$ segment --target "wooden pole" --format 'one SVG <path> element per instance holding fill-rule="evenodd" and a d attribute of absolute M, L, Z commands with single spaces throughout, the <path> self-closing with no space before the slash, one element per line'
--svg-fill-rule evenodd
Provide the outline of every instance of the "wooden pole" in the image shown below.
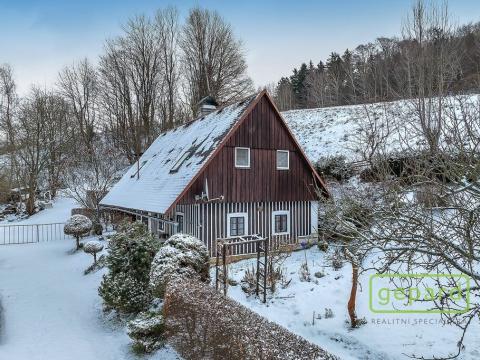
<path fill-rule="evenodd" d="M 223 291 L 225 297 L 227 294 L 227 271 L 226 256 L 227 244 L 225 243 L 223 243 L 222 247 L 222 251 L 223 269 Z"/>
<path fill-rule="evenodd" d="M 268 249 L 267 238 L 265 238 L 264 243 L 264 286 L 263 303 L 266 303 L 267 287 L 267 267 Z"/>

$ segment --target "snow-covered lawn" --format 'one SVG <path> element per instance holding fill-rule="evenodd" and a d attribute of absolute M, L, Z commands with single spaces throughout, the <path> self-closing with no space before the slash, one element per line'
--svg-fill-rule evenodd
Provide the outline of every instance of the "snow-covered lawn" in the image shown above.
<path fill-rule="evenodd" d="M 48 209 L 42 210 L 35 214 L 25 219 L 21 220 L 16 220 L 11 221 L 5 220 L 0 222 L 1 225 L 8 225 L 23 224 L 21 225 L 36 224 L 61 223 L 66 221 L 71 215 L 71 210 L 74 208 L 79 207 L 78 203 L 74 199 L 67 197 L 62 196 L 58 196 L 53 202 L 53 207 Z"/>
<path fill-rule="evenodd" d="M 439 323 L 440 315 L 430 314 L 374 314 L 369 309 L 369 296 L 368 281 L 371 273 L 363 274 L 360 279 L 361 285 L 357 294 L 357 312 L 360 317 L 365 317 L 368 323 L 359 329 L 351 330 L 346 322 L 349 318 L 346 307 L 351 287 L 351 267 L 347 263 L 340 271 L 333 271 L 324 253 L 313 247 L 307 251 L 307 258 L 312 278 L 312 282 L 300 282 L 299 269 L 305 258 L 305 251 L 294 252 L 285 262 L 286 275 L 292 281 L 286 289 L 279 289 L 266 306 L 253 296 L 248 298 L 239 286 L 229 287 L 228 293 L 231 297 L 265 317 L 282 325 L 343 359 L 407 359 L 407 354 L 444 356 L 455 351 L 460 332 L 456 327 Z M 477 321 L 470 329 L 465 341 L 466 349 L 460 359 L 480 359 L 480 338 L 478 334 L 480 327 Z M 255 263 L 253 259 L 240 262 L 230 265 L 229 276 L 240 282 L 247 267 Z M 332 309 L 335 317 L 326 319 L 324 315 L 326 307 Z M 317 279 L 313 274 L 319 271 L 325 272 L 325 276 Z M 314 312 L 316 318 L 319 313 L 323 319 L 315 319 L 313 325 Z"/>
<path fill-rule="evenodd" d="M 104 270 L 86 275 L 82 272 L 93 262 L 92 256 L 80 251 L 71 253 L 75 246 L 74 240 L 59 240 L 55 241 L 20 245 L 0 245 L 0 360 L 63 360 L 67 359 L 92 360 L 117 360 L 138 358 L 130 351 L 130 340 L 123 325 L 118 321 L 105 315 L 102 311 L 101 300 L 97 292 Z M 69 218 L 71 209 L 77 205 L 71 199 L 59 197 L 55 202 L 53 208 L 44 210 L 18 223 L 25 224 L 34 224 L 64 222 Z M 173 350 L 166 348 L 147 358 L 173 359 L 177 358 Z"/>
<path fill-rule="evenodd" d="M 0 299 L 4 312 L 2 316 L 4 327 L 0 325 L 0 359 L 24 360 L 47 359 L 54 360 L 75 359 L 84 360 L 133 359 L 137 358 L 130 352 L 129 340 L 124 327 L 113 319 L 105 317 L 97 290 L 103 271 L 87 275 L 82 273 L 92 262 L 93 257 L 80 251 L 71 254 L 74 245 L 73 241 L 57 241 L 24 245 L 12 245 L 0 246 Z M 154 358 L 175 359 L 173 351 L 166 350 L 156 354 Z"/>

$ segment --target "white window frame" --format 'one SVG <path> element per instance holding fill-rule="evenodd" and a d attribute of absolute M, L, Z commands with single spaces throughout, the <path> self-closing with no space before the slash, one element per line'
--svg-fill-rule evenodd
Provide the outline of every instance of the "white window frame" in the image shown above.
<path fill-rule="evenodd" d="M 250 155 L 250 148 L 246 147 L 235 147 L 235 167 L 237 168 L 241 168 L 246 169 L 250 168 L 251 159 Z M 237 162 L 237 150 L 247 150 L 248 152 L 248 165 L 239 165 Z"/>
<path fill-rule="evenodd" d="M 248 221 L 248 213 L 244 212 L 240 213 L 240 212 L 236 213 L 231 213 L 227 214 L 227 237 L 230 238 L 240 236 L 245 236 L 249 234 Z M 231 234 L 230 223 L 230 219 L 233 217 L 243 217 L 244 219 L 244 227 L 245 231 L 244 235 L 236 235 L 232 236 Z"/>
<path fill-rule="evenodd" d="M 277 170 L 289 170 L 289 161 L 290 157 L 289 154 L 289 150 L 277 150 L 276 152 L 277 156 L 276 161 L 276 166 Z M 278 164 L 278 157 L 279 153 L 287 153 L 287 166 L 285 167 L 279 167 Z"/>
<path fill-rule="evenodd" d="M 272 212 L 272 235 L 289 235 L 290 233 L 290 211 L 288 210 L 278 210 Z M 277 215 L 286 215 L 287 217 L 287 231 L 285 232 L 276 232 L 275 225 L 275 216 Z"/>

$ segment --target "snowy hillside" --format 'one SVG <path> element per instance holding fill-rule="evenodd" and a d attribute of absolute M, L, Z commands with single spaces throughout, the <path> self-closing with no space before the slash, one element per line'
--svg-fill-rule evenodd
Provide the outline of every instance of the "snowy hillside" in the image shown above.
<path fill-rule="evenodd" d="M 358 151 L 358 133 L 369 115 L 370 121 L 387 126 L 390 134 L 387 141 L 387 150 L 391 152 L 404 150 L 407 144 L 415 148 L 420 145 L 415 124 L 416 119 L 415 110 L 412 100 L 402 100 L 402 101 L 322 108 L 311 109 L 293 110 L 282 112 L 283 117 L 312 162 L 316 162 L 323 157 L 327 157 L 343 155 L 350 161 L 360 160 L 360 155 Z M 450 124 L 454 113 L 457 117 L 465 108 L 477 108 L 480 95 L 471 95 L 447 98 L 445 102 L 445 121 Z"/>

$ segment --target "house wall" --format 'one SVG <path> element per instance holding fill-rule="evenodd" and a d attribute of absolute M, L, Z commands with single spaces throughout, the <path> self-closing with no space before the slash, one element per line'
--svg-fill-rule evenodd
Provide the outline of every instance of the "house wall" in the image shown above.
<path fill-rule="evenodd" d="M 219 152 L 209 163 L 205 169 L 186 192 L 179 200 L 178 204 L 190 204 L 195 203 L 195 195 L 200 195 L 204 189 L 205 180 L 207 178 L 210 200 L 224 196 L 224 202 L 231 203 L 297 201 L 310 201 L 318 199 L 314 183 L 314 178 L 312 172 L 283 123 L 265 95 L 246 117 L 244 121 L 230 138 Z M 250 168 L 246 169 L 235 168 L 234 159 L 235 147 L 250 147 Z M 290 170 L 276 170 L 276 150 L 290 150 Z"/>
<path fill-rule="evenodd" d="M 317 201 L 298 201 L 296 202 L 262 202 L 240 203 L 210 203 L 176 206 L 175 213 L 180 212 L 184 214 L 184 232 L 192 235 L 203 241 L 209 250 L 211 256 L 215 256 L 215 244 L 217 239 L 227 237 L 227 214 L 232 213 L 248 213 L 248 226 L 247 231 L 248 235 L 258 234 L 263 237 L 268 237 L 271 245 L 281 243 L 296 244 L 300 237 L 310 235 L 317 232 L 316 221 L 317 213 L 318 205 Z M 290 214 L 290 235 L 272 235 L 272 212 L 279 210 L 288 210 Z M 254 245 L 244 245 L 234 250 L 234 254 L 246 254 L 255 252 Z"/>

